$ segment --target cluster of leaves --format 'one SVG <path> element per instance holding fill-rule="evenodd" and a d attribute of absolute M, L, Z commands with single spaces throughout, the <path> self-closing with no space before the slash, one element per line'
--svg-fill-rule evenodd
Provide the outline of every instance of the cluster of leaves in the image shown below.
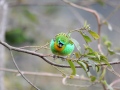
<path fill-rule="evenodd" d="M 116 53 L 111 49 L 112 45 L 111 41 L 108 40 L 107 37 L 103 37 L 103 40 L 102 40 L 107 49 L 108 53 L 108 54 L 112 55 Z"/>
<path fill-rule="evenodd" d="M 34 39 L 30 37 L 26 36 L 25 30 L 19 27 L 15 27 L 17 28 L 13 28 L 10 30 L 6 31 L 5 35 L 5 39 L 8 44 L 13 45 L 20 45 L 26 42 L 30 43 L 34 43 Z"/>
<path fill-rule="evenodd" d="M 34 23 L 37 24 L 38 22 L 37 16 L 33 13 L 26 7 L 22 7 L 22 8 L 19 9 L 21 10 L 15 10 L 19 8 L 14 8 L 12 13 L 19 17 L 20 18 L 15 19 L 11 19 L 13 20 L 14 23 L 15 21 L 15 26 L 10 28 L 10 30 L 9 28 L 7 32 L 6 30 L 5 36 L 6 42 L 11 45 L 19 45 L 23 44 L 27 42 L 27 43 L 31 43 L 31 44 L 35 42 L 35 40 L 29 36 L 26 35 L 26 30 L 29 29 L 27 30 L 32 30 Z"/>
<path fill-rule="evenodd" d="M 105 74 L 105 70 L 101 71 L 103 70 L 99 70 L 101 69 L 100 66 L 103 62 L 104 63 L 110 67 L 110 65 L 108 61 L 107 57 L 99 52 L 93 50 L 89 45 L 90 42 L 92 42 L 92 37 L 95 40 L 99 39 L 99 35 L 97 33 L 90 29 L 90 27 L 85 21 L 84 27 L 78 30 L 73 30 L 68 33 L 69 36 L 72 32 L 77 31 L 82 36 L 86 43 L 85 45 L 84 43 L 84 53 L 81 52 L 81 46 L 80 48 L 79 42 L 72 38 L 71 39 L 72 41 L 75 45 L 78 51 L 74 53 L 74 55 L 75 59 L 68 59 L 68 62 L 72 70 L 71 76 L 74 77 L 72 76 L 76 75 L 76 68 L 74 64 L 76 63 L 82 67 L 87 74 L 88 76 L 91 80 L 93 83 L 97 78 L 97 77 L 91 74 L 89 69 L 89 65 L 91 65 L 93 69 L 93 70 L 97 71 L 95 72 L 100 74 L 99 72 L 102 71 L 100 77 L 99 76 L 99 80 L 102 80 Z M 110 53 L 110 48 L 109 51 Z"/>

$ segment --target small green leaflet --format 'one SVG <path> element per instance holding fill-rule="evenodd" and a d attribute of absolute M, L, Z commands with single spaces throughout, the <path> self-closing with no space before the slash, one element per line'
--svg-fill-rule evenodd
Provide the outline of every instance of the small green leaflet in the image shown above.
<path fill-rule="evenodd" d="M 90 37 L 85 34 L 81 31 L 79 31 L 80 33 L 83 37 L 87 44 L 88 43 L 92 41 Z"/>
<path fill-rule="evenodd" d="M 109 40 L 106 40 L 104 43 L 104 45 L 108 48 L 110 48 L 112 44 L 111 43 Z"/>
<path fill-rule="evenodd" d="M 96 68 L 96 72 L 99 72 L 100 68 L 100 66 L 96 65 L 95 68 Z"/>
<path fill-rule="evenodd" d="M 93 38 L 95 39 L 99 39 L 99 35 L 95 32 L 91 30 L 88 30 L 88 31 Z"/>
<path fill-rule="evenodd" d="M 75 52 L 75 54 L 76 58 L 80 58 L 80 56 L 81 56 L 79 52 Z"/>
<path fill-rule="evenodd" d="M 91 82 L 93 82 L 97 79 L 96 78 L 95 76 L 90 76 Z"/>
<path fill-rule="evenodd" d="M 86 20 L 84 23 L 84 26 L 83 27 L 87 29 L 91 27 L 90 26 L 87 22 Z"/>
<path fill-rule="evenodd" d="M 110 55 L 116 54 L 115 53 L 112 49 L 108 48 L 108 51 Z"/>
<path fill-rule="evenodd" d="M 92 48 L 91 48 L 87 45 L 84 44 L 85 50 L 88 50 L 89 53 L 93 53 L 94 52 Z"/>
<path fill-rule="evenodd" d="M 87 73 L 89 71 L 89 67 L 88 64 L 82 61 L 77 61 L 77 62 Z"/>
<path fill-rule="evenodd" d="M 108 61 L 107 57 L 103 55 L 100 56 L 100 61 L 105 63 L 106 64 L 110 67 L 111 67 L 110 63 Z"/>
<path fill-rule="evenodd" d="M 92 41 L 93 40 L 89 39 L 91 38 L 86 35 L 83 35 L 83 37 L 87 44 L 88 43 Z"/>
<path fill-rule="evenodd" d="M 96 66 L 96 63 L 94 61 L 90 60 L 87 61 L 91 64 L 91 65 L 94 71 L 95 70 L 97 72 L 99 72 L 100 68 L 97 64 Z"/>
<path fill-rule="evenodd" d="M 72 70 L 71 76 L 72 75 L 76 75 L 76 69 L 74 64 L 71 60 L 67 60 Z"/>

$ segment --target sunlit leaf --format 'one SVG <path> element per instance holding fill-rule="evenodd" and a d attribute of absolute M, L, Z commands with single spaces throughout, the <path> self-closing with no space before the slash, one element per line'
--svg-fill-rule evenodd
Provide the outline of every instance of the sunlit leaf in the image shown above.
<path fill-rule="evenodd" d="M 97 64 L 96 66 L 96 63 L 94 61 L 90 60 L 87 61 L 91 64 L 91 65 L 94 71 L 95 70 L 97 72 L 99 72 L 100 68 Z"/>
<path fill-rule="evenodd" d="M 84 39 L 86 42 L 87 43 L 91 42 L 92 41 L 89 36 L 85 35 L 83 35 Z"/>
<path fill-rule="evenodd" d="M 89 70 L 89 66 L 87 62 L 81 61 L 77 61 L 78 64 L 83 68 L 89 78 L 91 75 L 91 74 Z"/>
<path fill-rule="evenodd" d="M 89 29 L 90 27 L 90 26 L 87 22 L 86 20 L 84 23 L 84 27 L 85 29 Z"/>
<path fill-rule="evenodd" d="M 80 33 L 83 37 L 86 43 L 88 43 L 92 41 L 90 37 L 80 31 Z"/>
<path fill-rule="evenodd" d="M 91 30 L 88 31 L 94 39 L 99 39 L 99 35 L 95 32 Z"/>
<path fill-rule="evenodd" d="M 74 64 L 71 60 L 67 60 L 72 70 L 71 76 L 72 75 L 76 75 L 76 69 Z"/>
<path fill-rule="evenodd" d="M 94 52 L 96 57 L 98 58 L 99 61 L 100 59 L 100 54 L 96 52 Z"/>
<path fill-rule="evenodd" d="M 108 47 L 108 51 L 110 55 L 111 55 L 115 54 L 115 52 L 109 48 Z"/>
<path fill-rule="evenodd" d="M 89 71 L 89 67 L 88 64 L 82 61 L 77 61 L 77 62 L 86 72 Z"/>
<path fill-rule="evenodd" d="M 81 56 L 79 52 L 75 52 L 75 54 L 76 58 L 80 58 L 80 56 Z"/>
<path fill-rule="evenodd" d="M 84 44 L 85 50 L 88 50 L 89 53 L 93 53 L 94 52 L 92 48 L 91 48 L 87 45 Z"/>
<path fill-rule="evenodd" d="M 96 72 L 99 72 L 100 70 L 100 66 L 96 65 L 95 68 L 96 68 Z"/>
<path fill-rule="evenodd" d="M 111 47 L 111 42 L 107 40 L 104 42 L 104 44 L 107 48 Z"/>
<path fill-rule="evenodd" d="M 100 61 L 105 63 L 106 64 L 111 67 L 110 63 L 108 61 L 107 57 L 103 55 L 100 56 Z"/>
<path fill-rule="evenodd" d="M 84 27 L 88 26 L 87 25 L 87 21 L 84 22 Z"/>
<path fill-rule="evenodd" d="M 95 54 L 91 52 L 92 53 L 88 53 L 85 55 L 89 58 L 96 58 Z"/>

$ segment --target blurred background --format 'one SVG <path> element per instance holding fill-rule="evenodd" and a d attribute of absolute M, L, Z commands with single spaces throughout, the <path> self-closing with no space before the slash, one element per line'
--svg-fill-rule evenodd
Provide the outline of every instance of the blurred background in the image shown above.
<path fill-rule="evenodd" d="M 80 9 L 78 9 L 67 4 L 61 0 L 7 0 L 4 2 L 6 2 L 8 6 L 7 15 L 7 19 L 6 30 L 3 37 L 6 42 L 11 45 L 16 47 L 31 46 L 40 46 L 44 45 L 52 39 L 57 34 L 61 32 L 68 32 L 69 30 L 73 30 L 82 27 L 85 21 L 89 23 L 92 30 L 98 32 L 97 21 L 94 15 L 90 13 Z M 119 52 L 120 50 L 120 44 L 119 40 L 120 36 L 120 0 L 68 0 L 79 5 L 96 10 L 99 14 L 101 18 L 101 21 L 107 20 L 107 23 L 102 25 L 101 32 L 101 37 L 105 36 L 112 42 L 113 48 Z M 60 72 L 44 61 L 40 58 L 30 55 L 23 53 L 17 52 L 13 52 L 14 56 L 15 59 L 20 69 L 21 70 L 25 71 L 38 72 L 46 72 L 56 74 L 61 74 Z M 88 88 L 84 88 L 76 87 L 66 86 L 62 84 L 62 78 L 51 77 L 43 76 L 29 75 L 25 75 L 30 81 L 42 90 L 75 90 L 103 90 L 102 86 L 100 85 L 95 85 Z M 4 90 L 36 90 L 26 82 L 22 77 L 18 76 L 16 76 L 16 73 L 6 72 L 4 72 L 3 78 L 4 78 L 3 82 L 5 83 L 0 84 L 3 86 Z M 13 63 L 11 58 L 10 53 L 6 48 L 5 52 L 1 52 L 1 55 L 4 54 L 4 65 L 2 65 L 2 67 L 10 69 L 16 69 Z M 78 33 L 73 33 L 72 36 L 74 38 L 80 43 L 81 47 L 83 47 L 84 41 Z M 108 82 L 109 83 L 118 78 L 112 74 L 108 72 L 106 75 L 106 78 Z M 39 52 L 43 54 L 51 54 L 51 50 L 41 49 L 37 52 Z M 120 60 L 119 59 L 120 57 L 115 55 L 116 56 L 111 56 L 109 57 L 110 61 Z M 94 41 L 89 45 L 96 50 L 97 50 L 97 41 Z M 67 62 L 65 62 L 60 60 L 54 60 L 53 58 L 49 58 L 50 60 L 55 62 L 59 64 L 63 64 Z M 84 71 L 81 69 L 77 69 L 77 73 L 80 75 L 85 75 Z M 80 84 L 88 83 L 86 82 L 81 81 L 77 80 L 79 81 L 71 81 L 69 82 Z M 115 70 L 117 70 L 119 74 L 120 73 L 120 69 L 119 71 L 120 66 L 118 65 L 114 65 Z M 69 73 L 72 71 L 69 69 L 65 69 L 61 68 L 60 69 L 65 71 L 65 72 Z M 1 7 L 0 15 L 0 19 L 2 19 L 2 12 L 4 12 Z M 30 48 L 30 50 L 35 50 L 35 48 Z M 106 52 L 102 46 L 104 52 L 106 53 Z M 3 46 L 0 47 L 3 48 Z"/>

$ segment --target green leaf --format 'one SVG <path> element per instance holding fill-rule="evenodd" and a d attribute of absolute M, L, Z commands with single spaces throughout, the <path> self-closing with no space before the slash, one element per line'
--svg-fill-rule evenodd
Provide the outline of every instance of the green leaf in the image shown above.
<path fill-rule="evenodd" d="M 83 37 L 87 44 L 88 43 L 92 41 L 89 36 L 85 35 L 83 35 Z"/>
<path fill-rule="evenodd" d="M 88 64 L 82 61 L 77 61 L 77 62 L 87 73 L 89 71 L 89 67 Z"/>
<path fill-rule="evenodd" d="M 96 59 L 97 57 L 99 61 L 100 59 L 100 54 L 98 52 L 94 52 L 96 57 Z"/>
<path fill-rule="evenodd" d="M 87 21 L 84 22 L 84 27 L 88 26 L 87 25 Z"/>
<path fill-rule="evenodd" d="M 75 52 L 75 54 L 76 58 L 80 58 L 80 56 L 81 56 L 79 52 Z"/>
<path fill-rule="evenodd" d="M 100 70 L 100 66 L 96 65 L 95 64 L 96 72 L 99 72 Z"/>
<path fill-rule="evenodd" d="M 81 48 L 77 40 L 76 40 L 72 38 L 71 39 L 71 40 L 75 45 L 78 51 L 81 52 Z"/>
<path fill-rule="evenodd" d="M 106 40 L 104 43 L 104 45 L 108 48 L 110 48 L 112 44 L 111 43 L 109 40 Z"/>
<path fill-rule="evenodd" d="M 86 20 L 84 23 L 84 27 L 85 29 L 89 29 L 90 27 L 90 26 L 87 22 Z"/>
<path fill-rule="evenodd" d="M 95 39 L 99 39 L 99 35 L 95 32 L 91 30 L 87 31 L 89 32 L 91 36 Z"/>
<path fill-rule="evenodd" d="M 96 78 L 95 76 L 90 76 L 91 82 L 93 82 L 97 79 Z"/>
<path fill-rule="evenodd" d="M 109 48 L 108 47 L 108 51 L 110 55 L 111 55 L 115 54 L 115 52 Z"/>
<path fill-rule="evenodd" d="M 84 32 L 79 31 L 80 33 L 83 37 L 86 43 L 88 43 L 92 41 L 90 37 L 83 33 Z"/>
<path fill-rule="evenodd" d="M 94 52 L 92 48 L 91 48 L 87 45 L 84 44 L 85 50 L 88 50 L 89 53 L 93 53 Z"/>
<path fill-rule="evenodd" d="M 91 58 L 96 58 L 95 53 L 93 52 L 88 52 L 86 55 L 86 57 Z"/>
<path fill-rule="evenodd" d="M 107 57 L 103 55 L 100 56 L 100 61 L 105 63 L 106 64 L 111 67 L 110 63 L 108 61 Z"/>
<path fill-rule="evenodd" d="M 99 72 L 100 68 L 98 65 L 97 66 L 95 62 L 91 60 L 87 60 L 91 65 L 94 71 L 95 70 L 97 72 Z"/>
<path fill-rule="evenodd" d="M 71 60 L 67 60 L 72 70 L 71 76 L 72 75 L 76 75 L 76 69 L 74 64 Z"/>
<path fill-rule="evenodd" d="M 89 70 L 89 66 L 87 62 L 83 61 L 77 61 L 78 64 L 83 68 L 89 78 L 91 75 L 91 74 Z"/>

